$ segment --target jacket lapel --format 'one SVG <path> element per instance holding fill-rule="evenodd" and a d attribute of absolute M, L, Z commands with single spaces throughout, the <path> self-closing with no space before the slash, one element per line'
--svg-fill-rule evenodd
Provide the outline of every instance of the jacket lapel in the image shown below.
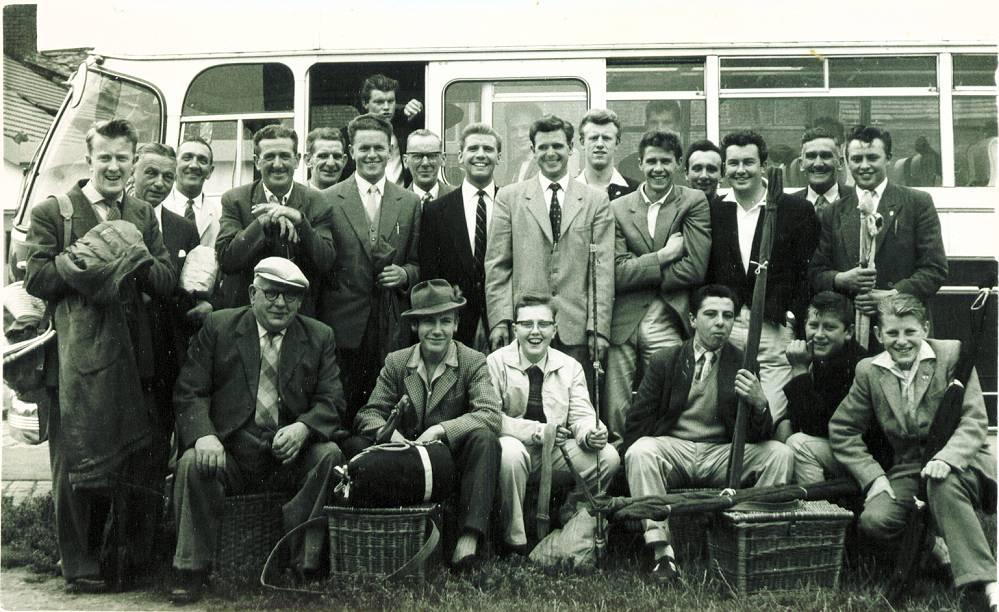
<path fill-rule="evenodd" d="M 582 185 L 574 180 L 570 179 L 564 200 L 561 226 L 562 234 L 566 233 L 571 227 L 573 222 L 582 211 L 584 207 Z"/>
<path fill-rule="evenodd" d="M 920 362 L 915 378 L 913 382 L 914 388 L 914 405 L 919 406 L 921 403 L 933 379 L 933 374 L 939 359 L 929 360 L 927 359 Z M 932 413 L 929 420 L 932 421 L 938 405 L 930 405 L 929 408 Z M 946 372 L 942 372 L 941 380 L 946 380 Z"/>
<path fill-rule="evenodd" d="M 415 368 L 407 368 L 408 373 L 404 378 L 404 385 L 415 411 L 419 431 L 422 432 L 425 428 L 424 426 L 426 414 L 427 399 L 424 385 Z M 417 345 L 413 350 L 419 350 Z"/>
<path fill-rule="evenodd" d="M 427 404 L 427 408 L 426 413 L 429 415 L 439 404 L 449 391 L 457 382 L 457 375 L 456 368 L 445 366 L 445 371 L 438 380 L 434 383 L 431 395 Z"/>
<path fill-rule="evenodd" d="M 883 220 L 883 225 L 876 239 L 876 252 L 880 253 L 883 245 L 889 233 L 890 228 L 897 222 L 897 218 L 901 207 L 901 194 L 897 188 L 889 181 L 885 189 L 879 202 L 878 211 L 882 216 Z"/>
<path fill-rule="evenodd" d="M 686 404 L 692 382 L 694 365 L 693 360 L 693 341 L 687 341 L 683 345 L 677 358 L 677 364 L 678 368 L 677 372 L 674 376 L 674 380 L 678 383 L 670 392 L 670 413 L 679 414 L 683 409 Z"/>
<path fill-rule="evenodd" d="M 343 200 L 342 208 L 347 219 L 350 225 L 363 247 L 365 253 L 370 257 L 370 242 L 368 236 L 368 230 L 369 226 L 367 218 L 357 185 L 356 181 L 348 177 L 346 189 L 346 192 L 338 192 L 337 196 Z"/>
<path fill-rule="evenodd" d="M 260 348 L 255 319 L 251 311 L 247 310 L 242 317 L 236 328 L 236 346 L 242 362 L 250 398 L 255 400 L 259 381 L 260 359 Z"/>
<path fill-rule="evenodd" d="M 446 197 L 443 214 L 457 250 L 458 259 L 469 275 L 474 275 L 474 257 L 473 248 L 468 239 L 467 221 L 465 214 L 463 197 L 461 189 L 457 189 Z M 451 197 L 455 192 L 458 197 Z"/>
<path fill-rule="evenodd" d="M 394 233 L 394 228 L 396 227 L 401 208 L 401 202 L 405 192 L 394 185 L 386 182 L 385 192 L 383 196 L 379 216 L 379 233 L 385 240 L 391 244 L 395 244 Z"/>
<path fill-rule="evenodd" d="M 653 249 L 659 249 L 665 246 L 674 224 L 679 214 L 679 200 L 678 187 L 674 186 L 669 195 L 659 209 L 655 226 L 655 234 L 653 238 Z"/>
<path fill-rule="evenodd" d="M 291 378 L 301 359 L 304 352 L 305 336 L 301 324 L 296 317 L 288 327 L 281 344 L 281 352 L 279 358 L 279 370 L 278 375 L 282 390 Z"/>
<path fill-rule="evenodd" d="M 541 193 L 540 182 L 535 179 L 530 185 L 525 194 L 527 208 L 541 228 L 550 245 L 553 241 L 553 237 L 551 225 L 547 207 L 544 198 L 544 194 Z"/>
<path fill-rule="evenodd" d="M 72 226 L 72 233 L 77 239 L 81 238 L 91 229 L 98 224 L 98 219 L 97 214 L 87 198 L 78 186 L 71 194 L 71 199 L 74 208 Z M 57 233 L 61 240 L 64 233 L 61 226 Z M 63 245 L 64 248 L 69 245 Z"/>
<path fill-rule="evenodd" d="M 907 421 L 905 418 L 904 401 L 901 395 L 900 385 L 895 375 L 885 369 L 880 367 L 875 367 L 879 375 L 879 383 L 891 410 L 899 424 L 900 429 L 907 431 Z"/>
<path fill-rule="evenodd" d="M 840 219 L 840 232 L 847 256 L 850 262 L 859 262 L 860 254 L 860 214 L 856 207 L 858 202 L 855 189 L 851 189 L 841 200 Z"/>
<path fill-rule="evenodd" d="M 738 354 L 732 345 L 727 343 L 723 345 L 718 358 L 717 387 L 717 402 L 720 407 L 731 405 L 731 403 L 735 403 L 734 397 L 734 385 L 730 382 L 734 380 L 737 372 L 741 365 L 738 358 Z M 691 351 L 691 360 L 693 356 L 693 351 Z"/>
<path fill-rule="evenodd" d="M 647 208 L 640 193 L 638 198 L 634 200 L 630 210 L 631 221 L 642 238 L 646 246 L 647 252 L 651 252 L 653 248 L 653 240 L 648 231 L 647 216 Z"/>

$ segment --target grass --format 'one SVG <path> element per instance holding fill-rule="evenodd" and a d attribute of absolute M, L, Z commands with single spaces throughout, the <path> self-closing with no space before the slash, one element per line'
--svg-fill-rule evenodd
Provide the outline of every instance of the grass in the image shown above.
<path fill-rule="evenodd" d="M 891 568 L 891 557 L 863 555 L 849 561 L 842 571 L 840 589 L 811 588 L 789 593 L 761 593 L 741 598 L 733 597 L 705 559 L 680 559 L 683 575 L 679 584 L 665 587 L 647 580 L 639 560 L 641 545 L 638 536 L 614 532 L 606 569 L 594 573 L 547 572 L 521 559 L 487 561 L 481 572 L 469 577 L 456 576 L 439 567 L 431 570 L 426 581 L 388 583 L 368 577 L 338 577 L 306 586 L 323 594 L 309 595 L 274 591 L 257 586 L 255 578 L 243 580 L 214 578 L 203 605 L 212 609 L 233 610 L 308 609 L 354 610 L 359 609 L 439 610 L 450 611 L 479 609 L 552 611 L 571 610 L 647 610 L 660 608 L 690 610 L 795 610 L 837 610 L 854 611 L 891 609 L 881 594 Z M 51 525 L 51 497 L 33 497 L 16 507 L 8 497 L 3 500 L 3 567 L 30 565 L 36 572 L 55 573 L 57 555 Z M 914 581 L 905 609 L 915 611 L 966 610 L 969 603 L 943 579 L 925 575 Z M 158 601 L 165 601 L 166 580 L 160 580 L 150 588 Z M 996 521 L 993 515 L 984 522 L 994 547 Z"/>

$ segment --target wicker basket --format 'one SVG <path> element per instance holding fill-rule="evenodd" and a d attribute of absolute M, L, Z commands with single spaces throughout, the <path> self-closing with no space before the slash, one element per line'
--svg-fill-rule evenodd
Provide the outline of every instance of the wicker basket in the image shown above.
<path fill-rule="evenodd" d="M 707 536 L 711 515 L 707 513 L 697 514 L 691 513 L 672 515 L 668 520 L 670 541 L 680 559 L 696 559 L 703 558 L 707 551 Z M 696 493 L 713 489 L 692 489 L 671 489 L 668 494 L 689 493 Z"/>
<path fill-rule="evenodd" d="M 739 595 L 762 591 L 786 591 L 811 586 L 838 588 L 843 554 L 843 545 L 846 528 L 854 513 L 824 501 L 810 502 L 795 502 L 773 510 L 761 509 L 722 512 L 708 533 L 708 545 L 711 562 L 731 590 Z"/>
<path fill-rule="evenodd" d="M 215 570 L 223 577 L 245 577 L 259 574 L 271 550 L 283 534 L 282 506 L 289 500 L 288 493 L 268 492 L 257 494 L 230 496 L 225 499 L 214 563 Z"/>
<path fill-rule="evenodd" d="M 335 574 L 359 574 L 382 577 L 392 574 L 417 554 L 426 541 L 431 522 L 439 519 L 439 505 L 432 504 L 394 508 L 358 508 L 334 506 L 326 506 L 329 522 L 331 571 Z M 437 558 L 432 556 L 430 561 L 415 568 L 412 574 L 420 579 L 425 579 L 427 569 Z"/>

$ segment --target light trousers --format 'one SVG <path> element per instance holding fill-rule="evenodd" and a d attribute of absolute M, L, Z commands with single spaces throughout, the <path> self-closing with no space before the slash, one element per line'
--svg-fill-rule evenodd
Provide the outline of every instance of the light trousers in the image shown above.
<path fill-rule="evenodd" d="M 794 481 L 801 484 L 825 481 L 827 476 L 837 477 L 846 475 L 846 470 L 834 457 L 828 439 L 797 432 L 788 437 L 785 443 L 794 452 Z"/>
<path fill-rule="evenodd" d="M 773 421 L 777 423 L 786 413 L 787 399 L 783 391 L 784 386 L 791 380 L 791 367 L 786 358 L 786 347 L 794 337 L 793 331 L 788 325 L 779 326 L 764 320 L 763 324 L 758 354 L 759 376 L 764 392 L 767 397 Z M 729 342 L 741 350 L 745 351 L 751 310 L 744 306 L 734 323 Z"/>

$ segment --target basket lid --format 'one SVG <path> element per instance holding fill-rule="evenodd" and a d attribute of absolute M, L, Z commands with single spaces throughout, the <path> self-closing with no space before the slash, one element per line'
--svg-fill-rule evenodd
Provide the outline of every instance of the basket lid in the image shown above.
<path fill-rule="evenodd" d="M 730 510 L 720 513 L 724 521 L 732 523 L 747 523 L 770 522 L 785 520 L 821 520 L 826 519 L 842 521 L 852 520 L 854 514 L 848 510 L 824 500 L 810 501 L 794 500 L 790 504 L 782 502 L 776 504 L 764 502 L 747 503 Z"/>

